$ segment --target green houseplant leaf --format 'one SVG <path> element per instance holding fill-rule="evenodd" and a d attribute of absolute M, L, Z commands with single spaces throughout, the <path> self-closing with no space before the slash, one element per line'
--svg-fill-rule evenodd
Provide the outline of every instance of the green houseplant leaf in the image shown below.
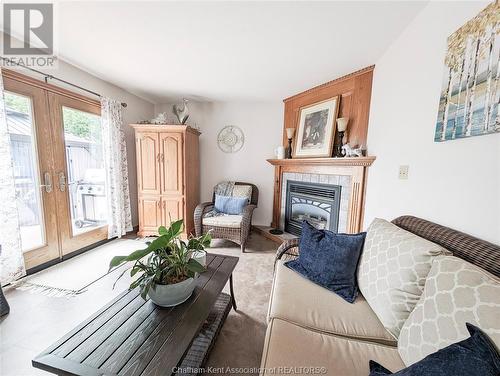
<path fill-rule="evenodd" d="M 168 228 L 161 226 L 158 229 L 159 236 L 151 242 L 148 242 L 146 248 L 134 251 L 127 256 L 114 256 L 110 262 L 109 271 L 127 262 L 135 262 L 130 271 L 130 276 L 135 278 L 130 285 L 129 289 L 139 288 L 142 296 L 145 300 L 150 289 L 154 289 L 158 285 L 165 285 L 178 283 L 190 278 L 196 277 L 197 273 L 203 273 L 206 269 L 201 264 L 192 258 L 193 252 L 198 251 L 203 251 L 210 246 L 211 237 L 209 233 L 197 238 L 192 237 L 185 241 L 180 238 L 183 230 L 183 220 L 173 221 Z M 125 269 L 116 280 L 118 281 L 129 269 Z"/>

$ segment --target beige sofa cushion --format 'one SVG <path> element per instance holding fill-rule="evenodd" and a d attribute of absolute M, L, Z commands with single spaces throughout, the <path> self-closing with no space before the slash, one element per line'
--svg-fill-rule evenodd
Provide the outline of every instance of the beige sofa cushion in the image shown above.
<path fill-rule="evenodd" d="M 268 315 L 269 319 L 277 318 L 291 322 L 301 326 L 328 333 L 369 340 L 389 344 L 395 346 L 396 342 L 390 333 L 386 330 L 364 298 L 360 295 L 354 303 L 350 304 L 334 293 L 322 287 L 317 285 L 285 266 L 282 261 L 278 261 L 276 269 Z"/>
<path fill-rule="evenodd" d="M 219 227 L 234 228 L 240 228 L 242 220 L 242 215 L 224 215 L 209 217 L 205 217 L 201 220 L 203 225 Z"/>
<path fill-rule="evenodd" d="M 465 324 L 467 321 L 477 326 L 486 333 L 499 349 L 500 347 L 500 279 L 470 263 L 452 256 L 444 256 L 436 259 L 427 278 L 422 296 L 415 308 L 403 326 L 399 339 L 398 346 L 401 357 L 407 365 L 413 364 L 428 355 L 451 344 L 470 337 Z"/>
<path fill-rule="evenodd" d="M 397 371 L 405 367 L 395 347 L 358 340 L 350 339 L 344 337 L 319 333 L 315 331 L 309 330 L 280 319 L 272 319 L 267 329 L 266 337 L 261 365 L 262 369 L 262 375 L 297 374 L 316 374 L 338 376 L 367 376 L 369 372 L 369 360 L 375 360 L 391 371 Z M 278 367 L 293 367 L 294 373 L 287 372 L 285 368 Z M 300 367 L 308 367 L 301 372 Z M 310 366 L 316 373 L 310 372 Z"/>
<path fill-rule="evenodd" d="M 422 293 L 426 278 L 430 270 L 433 259 L 440 255 L 451 253 L 440 246 L 415 235 L 383 219 L 375 219 L 368 229 L 363 252 L 361 256 L 358 272 L 358 282 L 360 290 L 375 313 L 386 328 L 397 338 L 404 323 L 417 303 Z"/>

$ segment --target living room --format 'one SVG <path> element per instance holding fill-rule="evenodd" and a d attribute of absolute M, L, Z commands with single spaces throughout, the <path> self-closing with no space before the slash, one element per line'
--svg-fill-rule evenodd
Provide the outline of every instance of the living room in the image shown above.
<path fill-rule="evenodd" d="M 213 374 L 444 375 L 500 375 L 500 133 L 498 101 L 500 7 L 498 2 L 469 1 L 175 2 L 64 1 L 51 3 L 3 3 L 0 121 L 1 264 L 0 373 L 6 375 L 71 374 L 78 375 Z"/>

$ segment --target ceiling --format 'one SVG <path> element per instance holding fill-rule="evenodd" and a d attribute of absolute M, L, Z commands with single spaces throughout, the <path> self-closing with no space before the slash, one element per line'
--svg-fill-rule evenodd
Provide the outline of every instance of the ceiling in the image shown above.
<path fill-rule="evenodd" d="M 280 2 L 215 2 L 75 1 L 59 2 L 56 17 L 56 31 L 60 58 L 154 103 L 169 102 L 184 97 L 201 101 L 260 101 L 279 100 L 311 87 L 372 64 L 377 60 L 423 7 L 427 2 L 392 1 Z"/>

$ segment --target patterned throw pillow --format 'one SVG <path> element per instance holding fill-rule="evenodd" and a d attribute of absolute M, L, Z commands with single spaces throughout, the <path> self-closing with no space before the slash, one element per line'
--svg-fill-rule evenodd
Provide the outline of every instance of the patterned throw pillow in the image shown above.
<path fill-rule="evenodd" d="M 247 198 L 249 204 L 251 202 L 252 190 L 252 186 L 248 185 L 234 185 L 232 193 L 232 197 L 239 197 L 239 198 L 243 197 Z"/>
<path fill-rule="evenodd" d="M 403 326 L 398 343 L 398 349 L 401 357 L 406 365 L 412 364 L 432 353 L 453 343 L 468 337 L 466 322 L 476 325 L 485 332 L 496 346 L 500 349 L 500 279 L 472 264 L 453 256 L 438 257 L 434 262 L 425 284 L 424 292 L 417 305 Z"/>
<path fill-rule="evenodd" d="M 451 253 L 440 246 L 402 229 L 391 223 L 382 219 L 375 219 L 369 227 L 358 271 L 358 279 L 359 289 L 385 328 L 397 339 L 402 326 L 417 303 L 422 293 L 426 278 L 431 268 L 432 260 L 437 256 Z"/>
<path fill-rule="evenodd" d="M 413 364 L 406 368 L 394 373 L 391 372 L 373 360 L 369 360 L 370 372 L 369 376 L 383 376 L 387 375 L 402 376 L 471 376 L 475 375 L 488 376 L 496 376 L 500 375 L 500 356 L 488 336 L 475 326 L 466 322 L 466 327 L 470 337 L 459 342 L 454 343 L 427 356 L 418 362 Z"/>

